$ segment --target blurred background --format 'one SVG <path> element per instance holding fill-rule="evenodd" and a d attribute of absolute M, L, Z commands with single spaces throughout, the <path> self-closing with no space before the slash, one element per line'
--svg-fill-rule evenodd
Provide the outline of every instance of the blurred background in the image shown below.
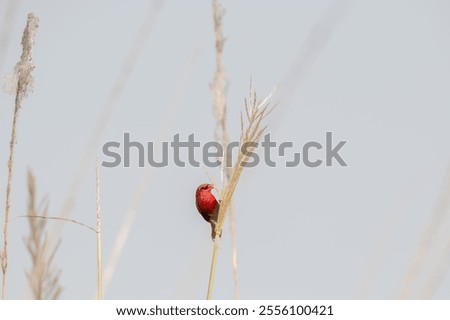
<path fill-rule="evenodd" d="M 399 298 L 448 299 L 450 250 L 450 161 L 450 19 L 450 2 L 444 0 L 288 1 L 220 1 L 225 10 L 222 29 L 225 35 L 224 64 L 228 82 L 228 120 L 230 140 L 239 140 L 240 116 L 251 79 L 258 96 L 267 96 L 276 85 L 282 88 L 271 100 L 279 105 L 267 120 L 273 141 L 292 141 L 298 152 L 306 141 L 325 142 L 325 133 L 332 130 L 334 139 L 348 141 L 339 153 L 349 166 L 285 168 L 281 159 L 275 169 L 262 165 L 244 171 L 234 197 L 240 294 L 242 299 L 394 299 Z M 21 37 L 30 11 L 40 18 L 34 49 L 34 90 L 24 102 L 19 118 L 12 190 L 7 298 L 24 299 L 31 297 L 25 272 L 32 265 L 23 240 L 29 232 L 27 220 L 16 217 L 27 213 L 27 169 L 35 174 L 38 200 L 49 197 L 49 216 L 63 215 L 95 227 L 95 159 L 108 160 L 102 153 L 102 145 L 109 141 L 122 141 L 125 131 L 141 143 L 168 141 L 178 132 L 184 140 L 192 132 L 201 143 L 213 140 L 215 127 L 210 86 L 216 66 L 215 45 L 211 1 L 52 1 L 0 0 L 0 75 L 11 73 L 21 54 Z M 212 248 L 210 229 L 197 212 L 194 203 L 195 188 L 209 179 L 202 168 L 168 166 L 164 168 L 139 168 L 133 160 L 131 168 L 100 168 L 105 299 L 202 299 L 206 296 Z M 94 299 L 96 290 L 96 235 L 92 231 L 70 223 L 47 222 L 48 233 L 62 240 L 53 263 L 62 270 L 59 282 L 64 289 L 60 299 Z M 0 202 L 4 208 L 10 133 L 15 97 L 2 92 L 0 96 Z M 219 252 L 214 299 L 234 299 L 229 226 L 225 227 Z M 124 251 L 113 255 L 119 235 Z M 219 181 L 219 169 L 207 169 Z"/>

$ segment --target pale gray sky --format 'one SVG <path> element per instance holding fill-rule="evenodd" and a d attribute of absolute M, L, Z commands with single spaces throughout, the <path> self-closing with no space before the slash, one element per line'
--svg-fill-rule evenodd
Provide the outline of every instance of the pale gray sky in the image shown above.
<path fill-rule="evenodd" d="M 274 141 L 293 141 L 298 151 L 308 140 L 324 143 L 326 131 L 332 131 L 336 140 L 349 140 L 341 152 L 349 167 L 290 168 L 261 166 L 244 171 L 235 194 L 235 207 L 241 295 L 243 299 L 340 299 L 365 298 L 390 299 L 397 297 L 413 253 L 444 189 L 446 170 L 449 164 L 450 110 L 450 2 L 442 0 L 290 1 L 225 1 L 224 32 L 227 38 L 224 59 L 229 82 L 229 123 L 231 140 L 239 139 L 239 114 L 248 91 L 250 77 L 260 97 L 282 82 L 284 90 L 273 99 L 281 103 L 267 121 Z M 108 141 L 121 141 L 124 131 L 140 142 L 168 140 L 178 132 L 183 138 L 192 133 L 203 143 L 213 139 L 214 122 L 209 87 L 215 68 L 214 39 L 210 1 L 163 1 L 159 8 L 154 1 L 32 1 L 0 0 L 0 27 L 7 32 L 9 43 L 1 45 L 0 74 L 11 72 L 21 53 L 20 40 L 28 12 L 34 12 L 40 20 L 34 51 L 36 88 L 24 102 L 19 121 L 12 198 L 12 217 L 25 213 L 27 196 L 26 173 L 30 167 L 36 175 L 39 197 L 50 196 L 50 214 L 58 216 L 77 176 L 86 149 L 99 117 L 133 47 L 140 53 L 116 103 L 95 151 L 102 161 L 101 146 Z M 105 295 L 106 299 L 203 299 L 206 294 L 212 247 L 209 227 L 196 211 L 193 198 L 196 187 L 209 179 L 201 168 L 171 166 L 153 170 L 123 252 Z M 96 289 L 95 234 L 73 225 L 65 225 L 55 263 L 63 270 L 61 282 L 64 288 L 62 299 L 92 299 Z M 110 259 L 111 249 L 142 178 L 148 170 L 135 167 L 129 168 L 101 168 L 101 201 L 103 217 L 104 264 Z M 10 227 L 8 298 L 28 298 L 24 270 L 31 265 L 22 240 L 28 229 L 26 221 L 13 218 Z M 443 271 L 448 263 L 450 222 L 447 215 L 433 235 L 432 247 L 410 297 L 419 299 L 444 253 Z M 82 181 L 72 218 L 91 225 L 95 225 L 95 155 Z M 4 203 L 13 96 L 0 93 L 0 203 Z M 229 228 L 225 229 L 219 255 L 214 298 L 233 299 Z M 449 298 L 450 276 L 445 272 L 432 298 Z M 208 169 L 218 179 L 220 170 Z M 5 9 L 13 8 L 5 21 Z"/>

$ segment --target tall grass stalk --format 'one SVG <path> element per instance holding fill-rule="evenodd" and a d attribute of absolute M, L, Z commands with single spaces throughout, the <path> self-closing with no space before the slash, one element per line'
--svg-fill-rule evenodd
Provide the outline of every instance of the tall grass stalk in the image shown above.
<path fill-rule="evenodd" d="M 103 298 L 102 281 L 102 252 L 101 231 L 101 221 L 100 212 L 101 214 L 100 205 L 100 184 L 99 163 L 97 158 L 96 163 L 96 221 L 97 255 L 97 299 L 100 300 Z"/>
<path fill-rule="evenodd" d="M 270 106 L 270 100 L 275 90 L 262 100 L 258 99 L 256 93 L 250 84 L 250 94 L 249 99 L 244 101 L 245 119 L 244 125 L 244 116 L 241 111 L 241 126 L 240 147 L 247 152 L 239 152 L 237 159 L 232 169 L 230 179 L 226 185 L 220 189 L 221 202 L 216 225 L 216 236 L 214 242 L 207 297 L 208 300 L 212 298 L 212 289 L 214 284 L 215 268 L 217 261 L 217 255 L 220 237 L 225 220 L 230 209 L 233 195 L 245 165 L 250 156 L 252 156 L 256 145 L 260 140 L 267 127 L 262 125 L 262 122 L 274 108 Z"/>
<path fill-rule="evenodd" d="M 212 298 L 213 288 L 214 284 L 215 270 L 216 266 L 217 258 L 219 243 L 219 236 L 216 236 L 213 243 L 213 249 L 211 265 L 210 270 L 210 274 L 209 278 L 207 296 L 207 300 L 211 300 Z"/>
<path fill-rule="evenodd" d="M 229 211 L 229 224 L 231 244 L 232 262 L 233 277 L 234 289 L 234 295 L 235 299 L 239 300 L 240 298 L 240 292 L 238 272 L 238 262 L 237 247 L 235 221 L 235 214 L 233 205 L 231 203 Z"/>
<path fill-rule="evenodd" d="M 32 57 L 32 51 L 34 43 L 34 39 L 38 25 L 38 18 L 31 12 L 28 16 L 27 23 L 22 36 L 22 54 L 19 62 L 16 64 L 14 74 L 14 81 L 15 101 L 11 134 L 8 165 L 8 173 L 6 189 L 5 211 L 3 236 L 4 244 L 1 260 L 2 276 L 2 299 L 6 299 L 6 287 L 8 260 L 8 236 L 9 220 L 11 201 L 11 190 L 13 169 L 15 145 L 17 141 L 16 132 L 19 113 L 23 100 L 32 89 L 33 83 L 33 77 L 32 72 L 34 68 Z"/>
<path fill-rule="evenodd" d="M 213 99 L 213 111 L 216 119 L 215 140 L 222 144 L 223 154 L 221 160 L 222 162 L 220 175 L 222 188 L 228 182 L 231 176 L 231 169 L 229 166 L 231 155 L 227 153 L 227 146 L 229 142 L 229 137 L 227 127 L 227 97 L 228 83 L 223 62 L 223 52 L 225 41 L 222 29 L 222 23 L 224 11 L 217 0 L 212 0 L 212 6 L 215 38 L 216 58 L 216 69 L 214 77 L 210 87 Z M 235 300 L 240 298 L 240 293 L 238 275 L 237 242 L 236 243 L 235 223 L 233 207 L 231 206 L 229 212 L 229 219 L 232 259 L 233 279 Z"/>

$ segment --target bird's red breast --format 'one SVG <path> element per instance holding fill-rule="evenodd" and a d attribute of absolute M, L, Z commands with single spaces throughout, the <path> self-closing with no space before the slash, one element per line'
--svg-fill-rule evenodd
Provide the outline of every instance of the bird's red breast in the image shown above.
<path fill-rule="evenodd" d="M 202 216 L 207 222 L 211 223 L 212 230 L 212 234 L 213 240 L 215 237 L 215 223 L 217 222 L 219 207 L 220 209 L 220 204 L 212 193 L 212 189 L 214 189 L 214 186 L 210 184 L 202 184 L 197 188 L 196 193 L 196 205 L 197 209 Z"/>

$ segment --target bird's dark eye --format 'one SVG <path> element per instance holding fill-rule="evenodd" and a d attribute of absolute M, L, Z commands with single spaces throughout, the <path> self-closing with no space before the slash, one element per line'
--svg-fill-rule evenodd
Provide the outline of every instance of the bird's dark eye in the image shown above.
<path fill-rule="evenodd" d="M 202 188 L 203 190 L 207 190 L 209 186 L 208 185 L 204 185 Z"/>

